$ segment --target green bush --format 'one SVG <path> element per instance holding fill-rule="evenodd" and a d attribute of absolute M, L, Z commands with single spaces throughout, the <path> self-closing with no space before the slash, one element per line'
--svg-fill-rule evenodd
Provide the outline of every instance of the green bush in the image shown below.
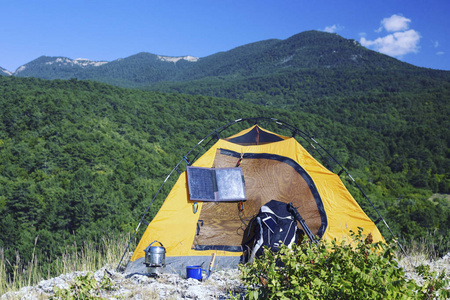
<path fill-rule="evenodd" d="M 100 299 L 104 299 L 100 296 L 102 291 L 108 291 L 114 288 L 111 280 L 105 275 L 100 283 L 96 281 L 92 272 L 90 272 L 85 275 L 82 275 L 75 278 L 75 282 L 71 285 L 69 289 L 60 289 L 56 288 L 55 294 L 50 299 L 56 300 L 57 299 L 84 299 L 89 300 Z"/>
<path fill-rule="evenodd" d="M 334 241 L 315 244 L 303 243 L 290 248 L 283 246 L 279 252 L 274 253 L 265 248 L 264 254 L 253 262 L 240 266 L 243 282 L 247 288 L 246 299 L 432 299 L 436 297 L 447 299 L 450 295 L 450 290 L 444 288 L 449 282 L 444 272 L 438 276 L 428 268 L 421 266 L 417 268 L 417 272 L 425 281 L 420 287 L 415 281 L 406 279 L 403 269 L 397 263 L 393 247 L 387 245 L 381 242 L 373 243 L 370 236 L 363 238 L 361 228 L 358 233 L 351 233 L 352 244 Z"/>

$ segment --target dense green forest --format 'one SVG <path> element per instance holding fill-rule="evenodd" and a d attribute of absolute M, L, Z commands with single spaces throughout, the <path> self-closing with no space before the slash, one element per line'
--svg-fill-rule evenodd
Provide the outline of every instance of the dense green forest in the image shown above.
<path fill-rule="evenodd" d="M 328 99 L 322 95 L 318 102 L 306 101 L 301 105 L 288 107 L 221 98 L 125 89 L 91 81 L 69 80 L 44 80 L 32 78 L 0 77 L 0 202 L 0 246 L 13 266 L 18 251 L 22 259 L 30 260 L 35 242 L 40 260 L 51 259 L 60 254 L 64 246 L 123 232 L 132 232 L 160 184 L 182 156 L 202 138 L 218 127 L 234 119 L 262 116 L 283 120 L 312 134 L 348 168 L 356 180 L 366 191 L 378 210 L 385 216 L 395 233 L 405 242 L 426 237 L 438 241 L 444 239 L 435 249 L 442 253 L 449 250 L 450 216 L 448 199 L 429 199 L 433 193 L 450 193 L 449 127 L 449 85 L 427 87 L 427 82 L 412 90 L 409 97 L 383 98 L 388 91 L 380 89 L 375 97 L 361 94 L 354 98 L 336 97 Z M 369 215 L 376 220 L 374 212 L 356 189 L 349 185 L 350 190 Z M 274 123 L 263 127 L 283 134 L 290 135 Z M 157 200 L 148 217 L 148 222 L 162 203 L 163 198 Z M 423 90 L 427 93 L 425 99 L 417 92 Z M 380 225 L 383 234 L 389 239 L 386 229 Z M 168 185 L 162 194 L 170 190 Z"/>
<path fill-rule="evenodd" d="M 357 168 L 362 166 L 350 155 L 356 155 L 369 161 L 388 165 L 395 173 L 404 172 L 406 181 L 415 187 L 429 189 L 434 192 L 449 193 L 448 171 L 450 167 L 448 152 L 450 87 L 450 72 L 419 68 L 362 47 L 356 41 L 343 38 L 335 34 L 316 31 L 306 31 L 284 40 L 272 39 L 249 44 L 201 58 L 196 63 L 180 59 L 177 63 L 162 61 L 157 54 L 141 53 L 96 67 L 83 68 L 69 64 L 57 65 L 54 58 L 42 57 L 28 64 L 17 76 L 32 76 L 50 79 L 66 79 L 74 77 L 104 82 L 120 86 L 138 88 L 151 91 L 209 96 L 240 100 L 273 109 L 277 108 L 308 113 L 351 128 L 368 129 L 383 140 L 378 153 L 364 153 L 366 140 L 349 140 L 344 136 L 341 141 L 345 144 L 351 154 L 341 158 L 346 165 Z M 334 139 L 331 131 L 323 130 L 321 137 Z"/>
<path fill-rule="evenodd" d="M 352 154 L 358 154 L 370 160 L 388 164 L 394 172 L 407 172 L 406 178 L 413 186 L 431 189 L 436 192 L 449 193 L 448 171 L 450 167 L 449 152 L 450 121 L 448 117 L 450 106 L 450 72 L 412 70 L 377 72 L 373 71 L 329 70 L 310 70 L 301 72 L 289 72 L 263 77 L 223 82 L 215 78 L 185 83 L 165 83 L 152 86 L 151 89 L 169 92 L 181 92 L 239 99 L 269 108 L 279 108 L 304 112 L 321 116 L 328 120 L 356 129 L 368 129 L 374 134 L 378 134 L 383 142 L 378 153 L 362 153 L 366 141 L 351 139 L 343 135 L 341 139 Z M 344 163 L 354 164 L 354 160 L 344 159 Z M 329 136 L 326 131 L 322 136 Z"/>

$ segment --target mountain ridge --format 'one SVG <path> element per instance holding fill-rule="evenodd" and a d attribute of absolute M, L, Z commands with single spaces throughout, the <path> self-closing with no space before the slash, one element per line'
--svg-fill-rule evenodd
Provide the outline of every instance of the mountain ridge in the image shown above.
<path fill-rule="evenodd" d="M 167 56 L 144 52 L 111 61 L 93 61 L 86 59 L 72 59 L 61 56 L 52 57 L 48 56 L 42 56 L 20 67 L 14 72 L 3 72 L 3 75 L 11 75 L 21 77 L 35 77 L 45 79 L 68 79 L 73 78 L 95 80 L 127 87 L 141 87 L 164 81 L 173 82 L 188 81 L 213 76 L 251 76 L 262 75 L 292 69 L 340 68 L 349 67 L 360 69 L 387 69 L 420 68 L 368 49 L 362 46 L 356 41 L 352 39 L 346 39 L 336 34 L 314 31 L 305 31 L 283 40 L 277 39 L 264 40 L 239 46 L 227 51 L 222 51 L 204 57 L 184 56 Z"/>
<path fill-rule="evenodd" d="M 161 61 L 157 55 L 142 53 L 130 58 L 111 62 L 117 84 L 123 84 L 122 75 L 144 88 L 151 79 L 175 78 L 178 82 L 160 82 L 150 87 L 158 92 L 118 87 L 92 80 L 49 80 L 0 75 L 0 213 L 0 248 L 5 249 L 5 257 L 13 263 L 19 252 L 22 262 L 51 261 L 72 245 L 82 245 L 85 240 L 103 242 L 102 236 L 133 232 L 142 213 L 157 191 L 161 182 L 189 148 L 219 125 L 239 118 L 268 117 L 284 122 L 263 125 L 265 129 L 285 135 L 295 134 L 282 123 L 295 124 L 321 141 L 351 173 L 392 227 L 393 232 L 404 241 L 426 237 L 436 253 L 445 254 L 450 241 L 439 239 L 449 235 L 449 202 L 443 199 L 428 200 L 433 193 L 450 194 L 450 161 L 448 154 L 450 131 L 450 73 L 413 67 L 393 59 L 372 61 L 366 56 L 385 57 L 365 50 L 354 42 L 329 35 L 330 40 L 324 47 L 318 39 L 311 47 L 303 48 L 301 34 L 288 42 L 272 41 L 246 46 L 208 58 L 204 65 L 211 68 L 197 70 L 199 63 L 180 59 L 175 62 Z M 351 189 L 352 194 L 372 220 L 378 219 L 373 210 L 357 191 Z M 128 62 L 134 63 L 146 76 L 133 78 Z M 148 214 L 147 222 L 155 215 L 164 198 L 162 194 Z M 102 71 L 108 64 L 83 68 L 78 65 L 70 68 L 79 70 Z M 347 67 L 345 62 L 368 59 L 369 65 Z M 301 61 L 303 54 L 318 50 L 322 52 Z M 298 67 L 302 64 L 320 64 L 320 68 Z M 149 61 L 155 66 L 153 70 L 140 61 Z M 304 142 L 305 149 L 313 151 L 314 146 Z M 14 263 L 8 266 L 11 275 L 15 269 Z M 50 70 L 56 65 L 43 63 Z M 283 68 L 271 68 L 281 63 Z"/>

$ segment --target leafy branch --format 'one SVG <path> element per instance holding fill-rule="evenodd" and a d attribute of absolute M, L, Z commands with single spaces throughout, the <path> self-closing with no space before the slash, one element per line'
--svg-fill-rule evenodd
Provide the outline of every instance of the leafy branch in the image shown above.
<path fill-rule="evenodd" d="M 372 243 L 371 236 L 363 237 L 361 228 L 358 233 L 351 232 L 351 242 L 346 241 L 338 242 L 334 240 L 330 242 L 323 241 L 317 245 L 306 242 L 289 248 L 284 245 L 279 252 L 275 253 L 266 248 L 262 257 L 249 264 L 241 265 L 242 279 L 247 288 L 246 299 L 392 299 L 447 299 L 450 295 L 450 290 L 445 288 L 449 282 L 444 271 L 438 275 L 430 270 L 429 266 L 419 266 L 416 270 L 425 282 L 421 285 L 406 278 L 403 270 L 398 264 L 392 247 L 381 242 Z"/>

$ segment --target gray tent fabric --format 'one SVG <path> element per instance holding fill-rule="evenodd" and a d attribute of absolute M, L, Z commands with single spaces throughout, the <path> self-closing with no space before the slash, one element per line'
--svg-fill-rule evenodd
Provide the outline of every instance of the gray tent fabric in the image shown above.
<path fill-rule="evenodd" d="M 208 269 L 209 265 L 211 261 L 211 256 L 178 256 L 176 257 L 166 257 L 165 259 L 166 265 L 162 273 L 174 273 L 184 277 L 186 276 L 186 266 L 202 265 L 202 269 Z M 236 256 L 216 256 L 214 266 L 212 272 L 224 269 L 230 269 L 237 268 L 240 261 L 240 257 Z M 127 274 L 133 274 L 148 275 L 147 267 L 144 263 L 145 261 L 145 257 L 137 259 L 137 260 L 133 262 L 131 260 L 128 264 L 124 273 Z"/>

